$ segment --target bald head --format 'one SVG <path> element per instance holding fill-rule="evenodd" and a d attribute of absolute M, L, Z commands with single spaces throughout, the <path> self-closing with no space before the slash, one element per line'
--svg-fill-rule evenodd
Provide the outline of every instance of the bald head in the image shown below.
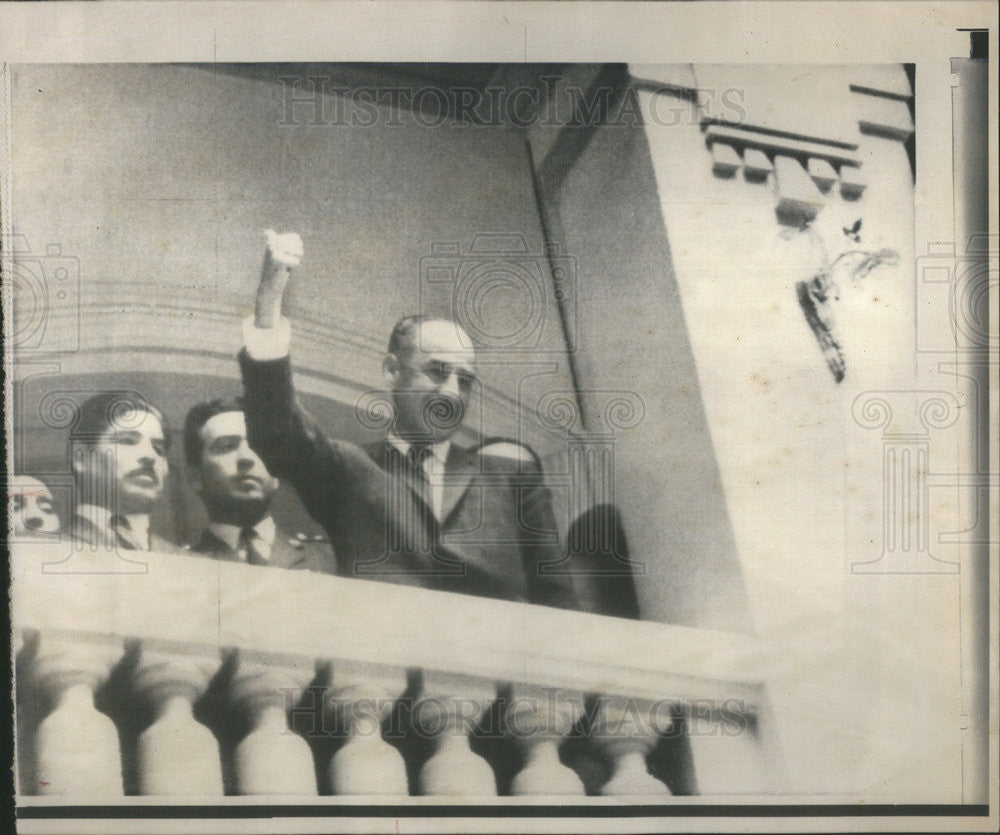
<path fill-rule="evenodd" d="M 461 326 L 449 319 L 428 317 L 421 315 L 411 315 L 399 320 L 394 327 L 389 339 L 388 353 L 398 356 L 402 359 L 408 359 L 414 348 L 424 346 L 425 350 L 460 355 L 467 361 L 474 364 L 475 360 L 475 353 L 472 340 Z"/>

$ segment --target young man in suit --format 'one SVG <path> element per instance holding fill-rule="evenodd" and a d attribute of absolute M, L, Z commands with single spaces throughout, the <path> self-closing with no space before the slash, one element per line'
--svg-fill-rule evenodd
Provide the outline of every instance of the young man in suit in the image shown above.
<path fill-rule="evenodd" d="M 192 547 L 192 551 L 222 559 L 283 568 L 302 568 L 320 571 L 334 571 L 333 555 L 325 543 L 299 537 L 290 538 L 278 529 L 270 513 L 271 502 L 280 484 L 248 444 L 242 402 L 238 399 L 208 401 L 198 404 L 189 411 L 184 428 L 185 455 L 192 484 L 201 497 L 208 513 L 209 523 L 199 542 Z"/>
<path fill-rule="evenodd" d="M 179 548 L 149 530 L 150 512 L 163 493 L 169 466 L 167 457 L 168 437 L 162 412 L 134 391 L 103 391 L 80 404 L 70 435 L 76 501 L 70 526 L 71 537 L 77 542 L 96 548 L 125 550 L 178 552 Z"/>
<path fill-rule="evenodd" d="M 451 591 L 576 609 L 577 605 L 570 576 L 551 569 L 561 556 L 551 499 L 534 453 L 517 443 L 495 444 L 472 451 L 453 442 L 478 384 L 472 343 L 459 326 L 450 320 L 412 316 L 401 319 L 392 332 L 382 368 L 392 396 L 393 419 L 385 440 L 364 449 L 328 438 L 295 402 L 289 355 L 290 325 L 279 313 L 289 275 L 302 259 L 302 242 L 295 233 L 279 236 L 269 232 L 254 318 L 244 323 L 244 350 L 241 354 L 248 436 L 270 470 L 293 484 L 309 511 L 328 531 L 338 555 L 338 574 L 412 584 Z"/>

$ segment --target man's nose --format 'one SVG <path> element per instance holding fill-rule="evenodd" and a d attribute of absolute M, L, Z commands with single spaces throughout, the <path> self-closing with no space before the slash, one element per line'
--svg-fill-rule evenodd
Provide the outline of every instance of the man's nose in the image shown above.
<path fill-rule="evenodd" d="M 39 516 L 32 515 L 25 517 L 23 521 L 26 528 L 30 530 L 36 530 L 41 528 L 44 523 L 43 519 Z"/>
<path fill-rule="evenodd" d="M 458 398 L 460 395 L 459 374 L 453 370 L 439 387 L 439 392 L 451 396 Z"/>
<path fill-rule="evenodd" d="M 238 464 L 244 467 L 248 467 L 254 464 L 259 458 L 249 445 L 245 438 L 237 449 L 237 460 Z"/>

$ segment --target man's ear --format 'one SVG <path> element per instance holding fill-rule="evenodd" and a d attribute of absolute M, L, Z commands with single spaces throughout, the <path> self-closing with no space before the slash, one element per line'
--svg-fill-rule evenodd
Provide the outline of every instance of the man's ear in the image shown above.
<path fill-rule="evenodd" d="M 389 352 L 384 358 L 382 366 L 384 377 L 390 389 L 395 388 L 401 371 L 401 364 L 397 355 Z"/>

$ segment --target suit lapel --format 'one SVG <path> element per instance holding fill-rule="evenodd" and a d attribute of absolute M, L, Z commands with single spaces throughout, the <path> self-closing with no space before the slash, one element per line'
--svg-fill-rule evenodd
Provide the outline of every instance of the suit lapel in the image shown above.
<path fill-rule="evenodd" d="M 110 533 L 100 529 L 88 518 L 82 515 L 74 514 L 71 524 L 71 533 L 74 538 L 93 547 L 109 547 L 111 544 Z"/>
<path fill-rule="evenodd" d="M 270 558 L 268 564 L 275 567 L 284 568 L 294 568 L 305 562 L 307 558 L 306 548 L 310 546 L 303 545 L 303 549 L 297 549 L 286 541 L 280 530 L 278 530 L 271 548 Z"/>
<path fill-rule="evenodd" d="M 445 470 L 440 524 L 444 524 L 467 491 L 471 480 L 478 468 L 476 455 L 452 442 L 449 449 Z M 412 474 L 397 451 L 385 439 L 367 446 L 366 451 L 375 463 L 385 471 L 398 471 L 401 479 L 416 497 L 425 503 L 420 485 L 416 481 L 417 476 Z"/>
<path fill-rule="evenodd" d="M 149 550 L 148 546 L 142 545 L 132 532 L 116 525 L 112 529 L 114 534 L 117 538 L 117 545 L 128 550 L 135 550 L 144 551 Z"/>
<path fill-rule="evenodd" d="M 441 513 L 441 523 L 444 524 L 468 489 L 471 480 L 477 469 L 477 457 L 468 450 L 462 448 L 452 442 L 446 462 Z"/>
<path fill-rule="evenodd" d="M 222 540 L 218 537 L 210 530 L 206 529 L 203 533 L 202 538 L 194 550 L 200 553 L 209 554 L 218 558 L 236 561 L 238 560 L 237 554 Z"/>
<path fill-rule="evenodd" d="M 79 540 L 85 542 L 93 547 L 112 548 L 118 548 L 124 550 L 147 550 L 138 547 L 136 543 L 126 535 L 124 531 L 113 525 L 101 527 L 88 517 L 78 514 L 74 514 L 72 525 L 72 535 Z"/>

